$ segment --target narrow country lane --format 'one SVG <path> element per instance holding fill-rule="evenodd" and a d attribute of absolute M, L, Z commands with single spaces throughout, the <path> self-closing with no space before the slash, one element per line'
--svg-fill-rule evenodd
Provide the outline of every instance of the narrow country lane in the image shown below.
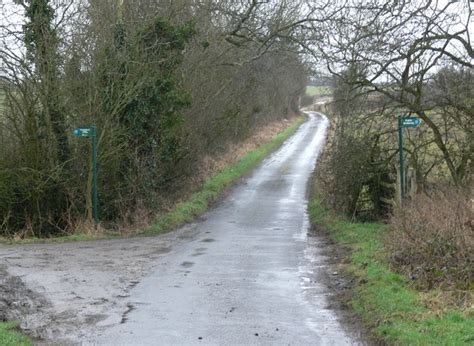
<path fill-rule="evenodd" d="M 207 215 L 205 221 L 196 225 L 197 239 L 184 244 L 167 255 L 152 274 L 140 283 L 132 293 L 130 310 L 125 322 L 102 331 L 89 341 L 100 344 L 221 344 L 289 344 L 338 345 L 349 344 L 350 340 L 342 329 L 333 312 L 325 309 L 327 291 L 318 281 L 314 271 L 318 263 L 317 252 L 307 246 L 308 218 L 306 214 L 306 186 L 317 156 L 322 147 L 328 122 L 326 118 L 312 113 L 307 123 L 277 152 L 266 160 L 245 183 L 238 187 L 214 210 Z"/>
<path fill-rule="evenodd" d="M 241 184 L 231 190 L 225 198 L 199 221 L 169 234 L 153 237 L 61 244 L 37 244 L 25 246 L 0 246 L 0 269 L 9 278 L 2 281 L 11 300 L 24 301 L 27 295 L 27 306 L 19 307 L 16 315 L 24 328 L 52 343 L 72 343 L 100 345 L 210 345 L 262 344 L 307 345 L 342 345 L 358 343 L 343 328 L 334 311 L 328 308 L 330 292 L 320 273 L 328 266 L 317 238 L 307 237 L 309 223 L 307 213 L 307 183 L 324 142 L 328 123 L 327 118 L 319 113 L 309 112 L 309 119 L 278 151 L 271 155 Z"/>

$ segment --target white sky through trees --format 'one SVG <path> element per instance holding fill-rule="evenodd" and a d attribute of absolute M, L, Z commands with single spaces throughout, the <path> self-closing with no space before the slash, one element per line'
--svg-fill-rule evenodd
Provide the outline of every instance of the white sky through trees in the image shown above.
<path fill-rule="evenodd" d="M 434 30 L 445 31 L 450 34 L 465 30 L 460 36 L 472 47 L 472 38 L 474 34 L 474 19 L 471 14 L 474 1 L 463 0 L 455 1 L 450 0 L 428 1 L 423 0 L 407 1 L 399 0 L 391 1 L 372 0 L 368 1 L 336 0 L 329 5 L 328 12 L 344 5 L 353 9 L 346 10 L 346 16 L 356 18 L 358 6 L 380 5 L 390 3 L 394 6 L 401 6 L 414 9 L 430 2 L 429 10 L 425 13 L 427 17 L 435 17 L 436 13 L 442 12 L 440 22 L 435 24 L 440 27 Z M 0 0 L 0 51 L 4 58 L 0 60 L 0 74 L 4 74 L 3 68 L 5 63 L 4 59 L 11 60 L 20 59 L 24 52 L 22 41 L 22 26 L 25 20 L 22 6 L 18 4 L 24 0 Z M 67 40 L 67 32 L 75 30 L 68 21 L 74 17 L 78 5 L 87 3 L 87 0 L 52 0 L 51 3 L 56 13 L 56 25 L 62 26 L 61 38 Z M 459 58 L 473 61 L 466 55 L 466 48 L 458 40 L 451 40 L 445 49 Z M 311 8 L 324 5 L 326 1 L 301 0 L 299 11 L 302 18 L 307 15 Z M 276 7 L 276 4 L 283 4 L 287 2 L 271 0 L 273 1 L 259 1 L 255 11 L 263 12 L 257 16 L 261 20 L 265 20 L 265 12 L 269 11 L 268 6 Z M 330 29 L 330 24 L 323 35 L 328 38 L 328 42 L 346 39 L 341 33 Z M 423 29 L 416 26 L 416 20 L 408 22 L 404 30 L 408 33 L 414 35 L 420 34 Z M 309 19 L 314 18 L 320 21 L 324 19 L 325 13 L 319 10 L 311 13 Z M 248 0 L 238 2 L 242 8 L 251 7 L 254 1 Z M 310 42 L 306 47 L 314 51 L 314 57 L 318 56 L 318 47 Z M 361 24 L 368 22 L 371 18 L 361 18 Z M 441 41 L 432 44 L 443 45 Z M 318 65 L 319 61 L 313 61 L 313 64 Z M 319 30 L 316 23 L 315 30 Z M 315 41 L 319 34 L 315 34 Z"/>

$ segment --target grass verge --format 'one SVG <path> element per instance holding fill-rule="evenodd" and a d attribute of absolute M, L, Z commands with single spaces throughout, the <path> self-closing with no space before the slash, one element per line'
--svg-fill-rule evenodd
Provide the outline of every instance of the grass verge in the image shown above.
<path fill-rule="evenodd" d="M 23 346 L 32 345 L 32 342 L 24 335 L 17 331 L 17 324 L 14 322 L 0 322 L 0 345 L 9 346 Z"/>
<path fill-rule="evenodd" d="M 382 224 L 372 223 L 351 223 L 335 216 L 325 208 L 317 198 L 310 200 L 309 212 L 312 223 L 327 230 L 332 238 L 340 245 L 349 248 L 351 255 L 350 262 L 347 267 L 347 271 L 356 278 L 352 302 L 352 306 L 374 332 L 377 337 L 391 344 L 412 345 L 474 345 L 474 305 L 467 311 L 454 310 L 450 308 L 434 311 L 428 308 L 425 299 L 427 295 L 435 292 L 419 292 L 412 288 L 408 279 L 390 270 L 387 259 L 387 253 L 384 248 L 383 240 L 388 231 L 388 227 Z"/>
<path fill-rule="evenodd" d="M 236 182 L 247 174 L 259 164 L 267 156 L 281 146 L 281 144 L 293 134 L 306 119 L 303 115 L 295 119 L 287 128 L 278 134 L 267 143 L 243 156 L 239 161 L 216 174 L 205 183 L 201 190 L 191 195 L 189 199 L 176 205 L 176 207 L 171 211 L 161 215 L 154 221 L 152 225 L 139 232 L 130 235 L 126 234 L 109 233 L 87 234 L 79 232 L 75 234 L 66 236 L 45 239 L 41 238 L 31 238 L 15 240 L 3 238 L 0 238 L 1 242 L 10 244 L 45 243 L 59 243 L 66 242 L 120 238 L 121 237 L 143 235 L 156 235 L 173 230 L 184 224 L 194 220 L 208 210 L 209 207 L 220 197 L 227 188 Z"/>

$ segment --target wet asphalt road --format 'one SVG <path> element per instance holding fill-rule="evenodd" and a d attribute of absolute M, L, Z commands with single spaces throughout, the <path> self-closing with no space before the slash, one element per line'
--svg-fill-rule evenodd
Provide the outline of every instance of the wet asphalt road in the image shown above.
<path fill-rule="evenodd" d="M 214 209 L 205 215 L 205 220 L 194 225 L 194 238 L 178 245 L 160 259 L 153 271 L 130 292 L 128 311 L 123 316 L 122 322 L 99 330 L 91 337 L 81 341 L 91 344 L 129 345 L 214 344 L 227 345 L 231 344 L 340 345 L 355 343 L 342 327 L 334 312 L 326 308 L 330 294 L 318 274 L 318 267 L 325 266 L 318 244 L 312 244 L 307 235 L 309 226 L 306 212 L 307 200 L 307 183 L 324 141 L 328 120 L 323 116 L 311 111 L 309 120 L 275 153 L 266 159 L 243 184 L 237 187 Z"/>

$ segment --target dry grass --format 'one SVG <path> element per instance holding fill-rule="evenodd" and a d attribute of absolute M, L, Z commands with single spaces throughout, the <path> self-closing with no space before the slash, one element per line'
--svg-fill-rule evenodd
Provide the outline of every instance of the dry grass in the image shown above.
<path fill-rule="evenodd" d="M 242 158 L 245 154 L 253 150 L 270 141 L 274 136 L 282 131 L 290 125 L 287 119 L 284 120 L 274 121 L 261 128 L 253 135 L 241 143 L 230 145 L 227 149 L 225 154 L 217 157 L 205 156 L 200 163 L 200 169 L 197 178 L 198 180 L 203 181 Z"/>
<path fill-rule="evenodd" d="M 388 246 L 392 253 L 391 260 L 392 264 L 397 270 L 407 274 L 420 289 L 428 289 L 439 287 L 446 289 L 474 290 L 474 211 L 471 204 L 470 192 L 453 189 L 444 189 L 428 194 L 419 194 L 402 210 L 396 210 L 391 220 L 393 230 L 388 241 Z"/>
<path fill-rule="evenodd" d="M 457 310 L 467 316 L 471 313 L 474 313 L 473 309 L 474 295 L 474 290 L 467 291 L 463 290 L 443 290 L 438 289 L 419 293 L 420 294 L 423 305 L 428 309 L 429 313 L 438 317 L 442 316 L 451 310 Z"/>

